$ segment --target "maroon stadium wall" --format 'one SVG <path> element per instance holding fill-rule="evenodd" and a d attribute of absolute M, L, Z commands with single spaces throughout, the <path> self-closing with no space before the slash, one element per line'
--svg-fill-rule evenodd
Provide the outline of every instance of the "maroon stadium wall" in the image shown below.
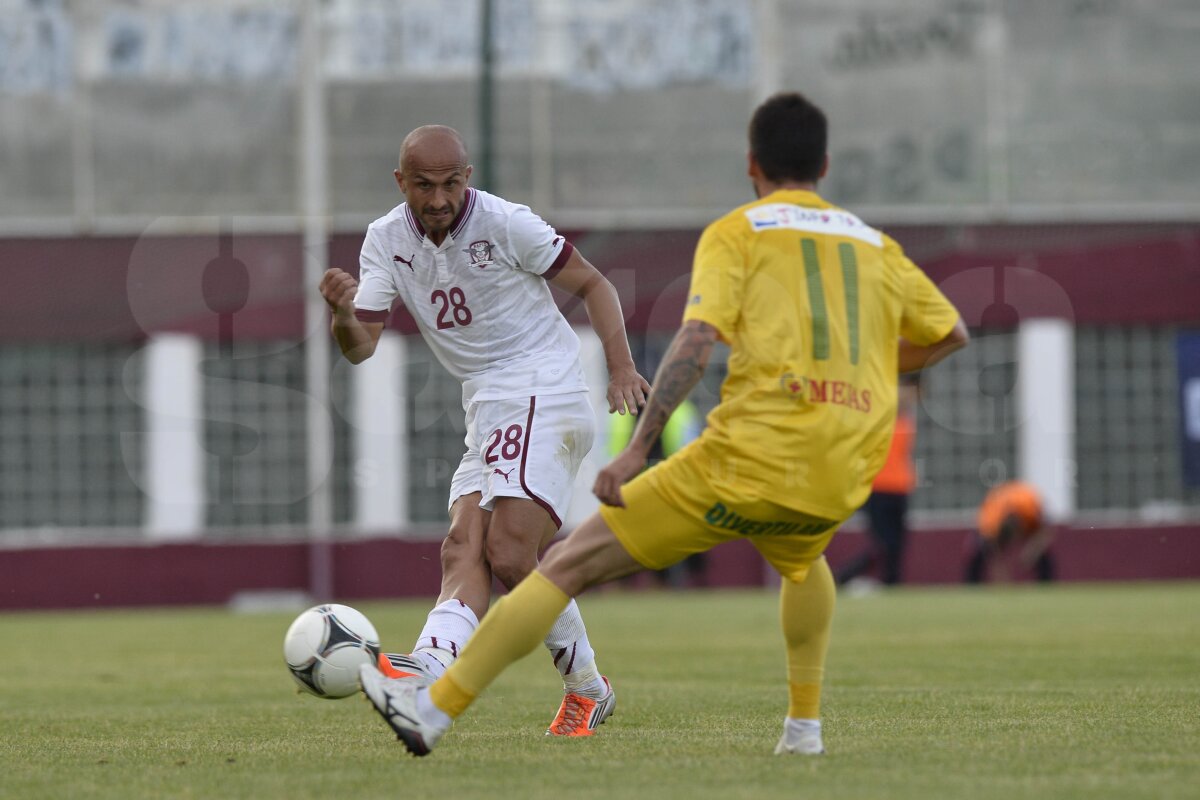
<path fill-rule="evenodd" d="M 0 302 L 0 341 L 135 340 L 158 331 L 179 331 L 214 338 L 218 335 L 218 309 L 232 309 L 234 337 L 299 339 L 305 336 L 303 313 L 304 287 L 301 242 L 298 236 L 244 234 L 223 241 L 217 236 L 187 236 L 0 240 L 0 277 L 6 290 Z M 997 302 L 1017 313 L 988 320 L 989 325 L 1013 325 L 1022 317 L 1058 316 L 1080 323 L 1200 323 L 1200 225 L 1141 224 L 1133 225 L 902 227 L 888 230 L 960 308 L 969 326 L 984 322 L 984 311 Z M 570 237 L 593 263 L 612 277 L 625 304 L 630 332 L 675 330 L 682 312 L 697 231 L 579 232 Z M 331 264 L 356 272 L 361 234 L 342 234 L 330 241 Z M 408 315 L 396 313 L 391 321 L 402 330 L 413 331 Z M 583 312 L 577 302 L 564 309 L 572 319 L 583 321 Z"/>
<path fill-rule="evenodd" d="M 0 610 L 115 607 L 119 606 L 221 604 L 246 591 L 304 591 L 309 585 L 309 549 L 303 542 L 282 543 L 200 544 L 13 549 L 0 551 Z M 1061 582 L 1200 579 L 1200 528 L 1181 526 L 1152 528 L 1065 529 L 1053 545 Z M 439 542 L 378 538 L 333 544 L 333 596 L 344 601 L 410 597 L 435 598 L 439 590 Z M 961 529 L 915 531 L 906 558 L 905 579 L 910 584 L 953 584 L 961 581 L 969 532 Z M 708 555 L 701 585 L 722 588 L 762 586 L 768 582 L 771 570 L 749 544 L 739 541 L 718 547 Z M 827 556 L 835 568 L 865 544 L 863 534 L 847 530 L 834 537 Z M 644 578 L 635 585 L 650 584 Z"/>

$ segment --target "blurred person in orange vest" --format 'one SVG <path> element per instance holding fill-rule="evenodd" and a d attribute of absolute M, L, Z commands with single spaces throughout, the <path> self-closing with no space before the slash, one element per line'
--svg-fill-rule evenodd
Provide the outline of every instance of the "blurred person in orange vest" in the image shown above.
<path fill-rule="evenodd" d="M 866 549 L 843 566 L 837 573 L 837 583 L 843 585 L 858 578 L 878 563 L 882 583 L 893 586 L 901 581 L 903 556 L 907 537 L 907 517 L 909 498 L 917 483 L 917 473 L 913 458 L 916 435 L 916 406 L 919 395 L 915 378 L 907 375 L 902 377 L 899 385 L 897 415 L 889 450 L 883 466 L 872 483 L 872 492 L 863 508 L 867 515 L 869 541 Z"/>
<path fill-rule="evenodd" d="M 976 533 L 972 537 L 964 580 L 969 583 L 982 583 L 991 564 L 991 578 L 1006 581 L 1010 576 L 1012 559 L 1016 559 L 1023 570 L 1031 570 L 1039 581 L 1050 581 L 1054 579 L 1054 561 L 1049 549 L 1053 536 L 1053 529 L 1044 520 L 1042 498 L 1034 486 L 1020 481 L 1010 481 L 997 485 L 988 492 L 979 510 Z"/>

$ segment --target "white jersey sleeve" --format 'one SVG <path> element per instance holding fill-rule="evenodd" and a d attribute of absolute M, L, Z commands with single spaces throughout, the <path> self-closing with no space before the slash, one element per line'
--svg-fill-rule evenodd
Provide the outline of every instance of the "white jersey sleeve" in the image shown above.
<path fill-rule="evenodd" d="M 508 219 L 508 239 L 518 266 L 528 272 L 550 278 L 563 266 L 573 251 L 572 245 L 551 226 L 526 206 L 518 206 Z"/>
<path fill-rule="evenodd" d="M 382 253 L 369 228 L 360 253 L 360 272 L 358 282 L 358 289 L 354 301 L 357 319 L 367 322 L 383 322 L 387 317 L 399 293 L 390 264 L 383 259 Z"/>

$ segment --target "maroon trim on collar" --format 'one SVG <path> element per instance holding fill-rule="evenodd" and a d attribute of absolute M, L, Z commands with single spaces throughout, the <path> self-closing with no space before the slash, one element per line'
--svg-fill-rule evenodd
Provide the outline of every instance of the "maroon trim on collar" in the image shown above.
<path fill-rule="evenodd" d="M 420 221 L 412 211 L 411 206 L 405 203 L 405 212 L 409 225 L 412 230 L 418 237 L 423 239 L 427 234 Z"/>
<path fill-rule="evenodd" d="M 562 249 L 549 268 L 542 273 L 542 277 L 547 280 L 554 278 L 562 269 L 569 259 L 575 248 L 570 242 L 564 241 Z"/>
<path fill-rule="evenodd" d="M 366 323 L 385 323 L 390 314 L 390 310 L 375 310 L 359 309 L 355 308 L 355 317 L 358 321 Z"/>
<path fill-rule="evenodd" d="M 464 226 L 472 211 L 476 201 L 476 192 L 473 188 L 467 187 L 465 200 L 458 214 L 450 226 L 450 236 L 456 240 L 460 231 Z"/>

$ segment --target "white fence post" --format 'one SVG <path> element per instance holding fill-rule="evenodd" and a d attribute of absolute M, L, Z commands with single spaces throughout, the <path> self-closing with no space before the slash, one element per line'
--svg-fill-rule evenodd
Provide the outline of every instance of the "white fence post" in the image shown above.
<path fill-rule="evenodd" d="M 355 459 L 352 471 L 354 499 L 354 527 L 360 531 L 399 532 L 409 524 L 408 480 L 409 440 L 406 409 L 406 358 L 407 342 L 403 336 L 384 330 L 372 357 L 351 369 Z"/>
<path fill-rule="evenodd" d="M 156 540 L 178 540 L 198 537 L 204 527 L 206 499 L 205 455 L 202 443 L 204 430 L 203 407 L 203 384 L 200 366 L 203 358 L 203 344 L 196 337 L 180 334 L 161 334 L 153 337 L 145 348 L 145 373 L 143 387 L 148 432 L 145 441 L 144 485 L 146 492 L 145 530 L 148 538 Z"/>
<path fill-rule="evenodd" d="M 1048 518 L 1052 520 L 1065 520 L 1073 516 L 1076 509 L 1076 466 L 1074 450 L 1075 385 L 1074 330 L 1071 321 L 1060 319 L 1032 319 L 1021 323 L 1018 333 L 1018 353 L 1019 375 L 1017 390 L 1021 421 L 1017 444 L 1018 474 L 1042 493 Z"/>

